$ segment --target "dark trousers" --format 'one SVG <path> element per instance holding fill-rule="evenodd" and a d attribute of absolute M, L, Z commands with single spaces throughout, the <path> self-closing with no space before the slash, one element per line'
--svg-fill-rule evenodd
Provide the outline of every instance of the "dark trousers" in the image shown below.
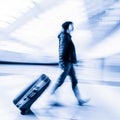
<path fill-rule="evenodd" d="M 69 76 L 71 80 L 72 86 L 73 91 L 78 101 L 79 99 L 80 101 L 80 95 L 79 90 L 77 86 L 78 81 L 77 80 L 74 67 L 72 63 L 68 63 L 63 69 L 63 71 L 60 76 L 58 80 L 53 89 L 52 94 L 57 90 L 57 88 L 61 86 L 64 82 L 66 77 Z"/>

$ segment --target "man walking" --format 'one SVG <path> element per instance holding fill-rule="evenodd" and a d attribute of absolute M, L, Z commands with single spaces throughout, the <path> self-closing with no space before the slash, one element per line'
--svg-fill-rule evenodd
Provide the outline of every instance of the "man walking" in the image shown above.
<path fill-rule="evenodd" d="M 73 22 L 69 21 L 67 21 L 62 24 L 62 30 L 58 36 L 59 42 L 59 65 L 63 71 L 60 76 L 52 91 L 52 94 L 54 94 L 57 89 L 64 83 L 66 77 L 69 76 L 70 76 L 71 81 L 72 85 L 72 89 L 74 93 L 76 98 L 77 98 L 78 104 L 81 105 L 81 106 L 89 101 L 89 99 L 85 100 L 84 100 L 81 98 L 79 90 L 77 85 L 78 81 L 76 77 L 74 66 L 75 63 L 77 63 L 76 54 L 75 47 L 73 42 L 71 38 L 72 38 L 71 34 L 70 34 L 74 29 Z"/>

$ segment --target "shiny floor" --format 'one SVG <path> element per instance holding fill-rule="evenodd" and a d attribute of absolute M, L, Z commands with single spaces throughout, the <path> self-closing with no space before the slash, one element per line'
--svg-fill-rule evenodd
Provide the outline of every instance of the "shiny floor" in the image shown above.
<path fill-rule="evenodd" d="M 120 120 L 120 75 L 118 71 L 112 71 L 107 69 L 101 70 L 101 68 L 99 67 L 95 67 L 75 66 L 78 79 L 79 83 L 79 87 L 81 94 L 82 98 L 90 98 L 91 100 L 86 105 L 82 106 L 78 106 L 76 100 L 72 91 L 70 82 L 68 77 L 65 82 L 60 88 L 57 92 L 57 95 L 53 96 L 56 97 L 56 101 L 60 102 L 61 106 L 51 106 L 50 107 L 49 102 L 52 96 L 50 94 L 51 89 L 59 76 L 60 72 L 61 72 L 58 66 L 49 66 L 29 65 L 0 65 L 0 90 L 1 94 L 0 99 L 0 119 L 3 120 L 58 120 Z M 44 73 L 49 76 L 52 81 L 50 85 L 42 95 L 37 100 L 32 106 L 31 109 L 32 110 L 30 114 L 26 115 L 21 115 L 19 109 L 13 104 L 13 100 L 19 92 L 20 92 L 32 82 L 39 77 L 42 73 Z"/>

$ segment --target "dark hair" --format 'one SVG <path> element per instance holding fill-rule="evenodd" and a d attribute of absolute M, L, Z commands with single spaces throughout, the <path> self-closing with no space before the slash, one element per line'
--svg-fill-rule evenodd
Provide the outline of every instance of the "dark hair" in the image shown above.
<path fill-rule="evenodd" d="M 72 21 L 67 21 L 63 23 L 62 26 L 62 27 L 64 30 L 66 32 L 70 24 L 74 24 L 73 23 Z"/>

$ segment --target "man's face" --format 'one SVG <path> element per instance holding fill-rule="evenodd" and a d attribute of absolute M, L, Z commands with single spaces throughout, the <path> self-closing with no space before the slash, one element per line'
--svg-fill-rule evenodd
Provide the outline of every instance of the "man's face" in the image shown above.
<path fill-rule="evenodd" d="M 68 29 L 69 29 L 70 32 L 74 30 L 74 28 L 73 24 L 70 24 Z"/>

